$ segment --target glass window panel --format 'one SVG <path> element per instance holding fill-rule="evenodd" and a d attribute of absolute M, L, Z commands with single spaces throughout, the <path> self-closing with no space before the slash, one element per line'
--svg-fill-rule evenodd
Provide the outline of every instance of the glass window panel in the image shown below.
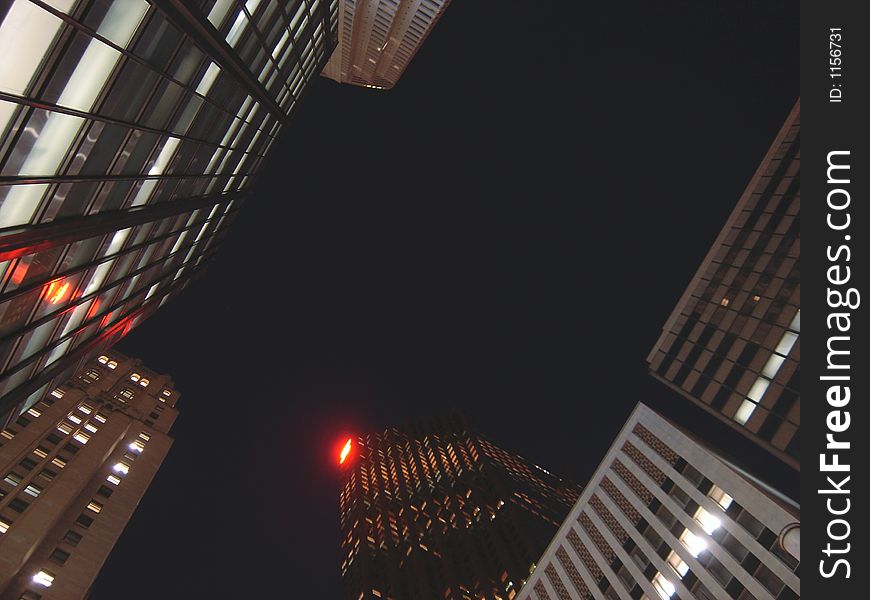
<path fill-rule="evenodd" d="M 185 41 L 182 47 L 177 54 L 169 71 L 172 76 L 183 84 L 187 85 L 200 66 L 205 56 L 191 41 Z"/>
<path fill-rule="evenodd" d="M 26 0 L 15 0 L 3 17 L 0 27 L 0 54 L 3 58 L 3 67 L 0 71 L 0 90 L 24 96 L 34 75 L 38 71 L 41 63 L 62 23 L 60 19 Z"/>
<path fill-rule="evenodd" d="M 103 43 L 82 33 L 76 33 L 70 46 L 64 54 L 53 75 L 45 96 L 48 101 L 53 101 L 60 105 L 84 111 L 90 111 L 96 98 L 101 91 L 120 57 L 120 53 Z"/>
<path fill-rule="evenodd" d="M 142 34 L 134 50 L 136 54 L 159 69 L 163 70 L 176 48 L 182 35 L 160 12 L 155 12 L 152 16 L 148 25 Z"/>
<path fill-rule="evenodd" d="M 29 223 L 43 196 L 49 184 L 19 184 L 11 186 L 0 186 L 0 228 L 15 226 Z"/>
<path fill-rule="evenodd" d="M 230 10 L 235 4 L 234 0 L 217 0 L 208 15 L 208 19 L 214 27 L 219 29 L 223 23 L 225 18 Z"/>
<path fill-rule="evenodd" d="M 99 112 L 123 121 L 133 121 L 140 111 L 158 79 L 158 75 L 153 71 L 131 60 L 127 60 L 124 64 L 121 73 L 113 86 L 112 93 L 108 95 Z"/>
<path fill-rule="evenodd" d="M 22 175 L 45 176 L 54 175 L 68 151 L 70 145 L 84 120 L 79 117 L 42 110 L 33 110 L 27 125 L 22 131 L 3 168 L 3 175 Z"/>
<path fill-rule="evenodd" d="M 82 182 L 63 183 L 56 186 L 54 192 L 50 194 L 47 207 L 40 218 L 40 222 L 44 223 L 59 218 L 86 214 L 87 208 L 100 184 L 99 180 Z"/>
<path fill-rule="evenodd" d="M 130 129 L 120 125 L 99 123 L 95 122 L 85 139 L 79 147 L 79 154 L 83 156 L 84 162 L 79 173 L 83 175 L 101 175 L 107 172 L 111 163 L 114 159 L 123 141 Z"/>
<path fill-rule="evenodd" d="M 64 272 L 87 263 L 94 259 L 95 253 L 101 244 L 104 236 L 97 236 L 87 239 L 78 241 L 70 245 L 68 250 L 59 268 L 59 272 Z"/>
<path fill-rule="evenodd" d="M 162 79 L 157 88 L 144 114 L 144 122 L 147 126 L 159 129 L 163 129 L 176 106 L 184 91 L 184 89 L 179 85 L 166 79 Z"/>
<path fill-rule="evenodd" d="M 142 19 L 148 10 L 149 4 L 144 0 L 112 0 L 110 6 L 96 32 L 123 48 L 126 48 Z"/>
<path fill-rule="evenodd" d="M 138 130 L 134 130 L 130 136 L 121 154 L 115 164 L 112 170 L 112 174 L 136 175 L 143 173 L 147 161 L 159 139 L 159 135 L 154 133 Z"/>

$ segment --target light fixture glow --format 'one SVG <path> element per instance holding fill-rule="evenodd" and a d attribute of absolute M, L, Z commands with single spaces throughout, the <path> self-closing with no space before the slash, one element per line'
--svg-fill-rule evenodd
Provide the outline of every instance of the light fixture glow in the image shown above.
<path fill-rule="evenodd" d="M 352 445 L 352 439 L 348 438 L 341 451 L 340 456 L 340 464 L 344 464 L 350 452 Z"/>
<path fill-rule="evenodd" d="M 56 280 L 49 283 L 45 293 L 45 298 L 50 304 L 55 305 L 64 300 L 70 288 L 70 283 L 68 282 L 61 283 L 61 280 Z"/>

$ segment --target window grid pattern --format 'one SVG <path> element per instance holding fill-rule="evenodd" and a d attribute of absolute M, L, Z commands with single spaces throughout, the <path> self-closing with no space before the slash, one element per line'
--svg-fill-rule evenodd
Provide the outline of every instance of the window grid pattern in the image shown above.
<path fill-rule="evenodd" d="M 653 375 L 769 447 L 793 466 L 798 466 L 800 409 L 799 394 L 799 369 L 800 351 L 799 334 L 800 282 L 799 261 L 800 243 L 800 201 L 799 182 L 800 160 L 800 109 L 797 103 L 730 218 L 665 327 L 648 360 Z"/>

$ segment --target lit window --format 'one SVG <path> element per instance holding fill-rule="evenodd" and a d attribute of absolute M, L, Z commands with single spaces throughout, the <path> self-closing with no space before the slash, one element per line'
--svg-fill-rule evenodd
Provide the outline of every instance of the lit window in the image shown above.
<path fill-rule="evenodd" d="M 134 397 L 134 393 L 131 389 L 127 388 L 123 388 L 125 389 L 120 390 L 119 395 L 120 396 L 126 399 L 131 399 Z"/>
<path fill-rule="evenodd" d="M 151 438 L 152 437 L 148 434 L 144 432 L 140 432 L 139 437 L 140 438 L 145 441 L 149 441 Z"/>
<path fill-rule="evenodd" d="M 35 408 L 31 408 L 26 412 L 29 414 L 34 417 L 38 417 L 41 416 L 41 412 L 39 411 Z"/>
<path fill-rule="evenodd" d="M 136 441 L 129 444 L 129 449 L 135 452 L 141 453 L 144 450 L 144 446 L 140 441 Z"/>
<path fill-rule="evenodd" d="M 4 430 L 0 431 L 0 436 L 10 440 L 14 438 L 15 434 L 14 433 L 9 431 L 10 430 L 2 429 Z"/>
<path fill-rule="evenodd" d="M 111 474 L 107 476 L 106 480 L 114 485 L 119 485 L 119 484 L 121 480 L 116 476 L 112 474 Z"/>
<path fill-rule="evenodd" d="M 150 382 L 148 379 L 144 378 L 143 378 L 139 381 L 139 385 L 143 387 L 147 387 L 148 386 Z"/>
<path fill-rule="evenodd" d="M 51 462 L 56 466 L 60 468 L 66 467 L 67 461 L 59 457 L 55 457 Z"/>
<path fill-rule="evenodd" d="M 69 414 L 67 418 L 71 421 L 76 424 L 80 424 L 83 420 L 81 418 L 73 414 Z"/>
<path fill-rule="evenodd" d="M 753 402 L 749 400 L 744 400 L 738 409 L 733 418 L 738 424 L 744 425 L 749 419 L 753 413 L 757 405 Z"/>
<path fill-rule="evenodd" d="M 721 520 L 710 513 L 702 507 L 699 507 L 694 516 L 695 520 L 700 524 L 702 528 L 707 534 L 711 534 L 721 526 Z"/>
<path fill-rule="evenodd" d="M 657 573 L 652 581 L 654 587 L 656 591 L 663 600 L 668 600 L 675 592 L 675 588 L 673 584 L 664 577 L 661 573 Z"/>
<path fill-rule="evenodd" d="M 668 557 L 667 562 L 671 566 L 681 579 L 683 578 L 688 571 L 689 568 L 687 564 L 681 559 L 679 555 L 672 551 L 671 551 Z"/>
<path fill-rule="evenodd" d="M 45 458 L 47 457 L 47 453 L 42 447 L 38 447 L 33 450 L 34 455 L 35 454 L 41 458 Z"/>
<path fill-rule="evenodd" d="M 170 390 L 166 389 L 165 388 L 162 392 L 162 395 L 168 397 L 172 394 L 171 393 Z"/>
<path fill-rule="evenodd" d="M 57 388 L 51 392 L 51 395 L 59 399 L 63 397 L 65 392 L 59 388 Z"/>
<path fill-rule="evenodd" d="M 41 569 L 38 573 L 33 576 L 32 581 L 37 584 L 46 587 L 50 587 L 55 577 L 52 573 Z"/>
<path fill-rule="evenodd" d="M 99 430 L 96 426 L 91 423 L 86 423 L 88 424 L 85 424 L 84 428 L 91 433 L 95 433 Z"/>
<path fill-rule="evenodd" d="M 88 509 L 95 513 L 100 513 L 103 507 L 104 506 L 100 503 L 95 501 L 91 501 L 87 506 L 87 510 Z"/>
<path fill-rule="evenodd" d="M 130 380 L 137 382 L 140 380 L 140 375 L 137 373 L 132 373 L 130 376 Z"/>
<path fill-rule="evenodd" d="M 106 366 L 111 369 L 115 369 L 116 368 L 118 364 L 117 362 L 112 360 L 113 361 L 109 361 Z"/>
<path fill-rule="evenodd" d="M 679 539 L 687 548 L 693 557 L 697 557 L 702 551 L 706 550 L 707 546 L 707 542 L 690 531 L 687 528 L 681 535 Z"/>
<path fill-rule="evenodd" d="M 105 365 L 108 361 L 109 360 L 107 356 L 103 355 L 98 358 L 98 362 Z"/>
<path fill-rule="evenodd" d="M 34 484 L 30 484 L 25 488 L 24 492 L 34 497 L 38 497 L 42 490 L 41 487 Z"/>
<path fill-rule="evenodd" d="M 76 433 L 73 439 L 80 442 L 80 443 L 85 444 L 89 441 L 90 437 L 86 434 L 85 433 L 80 431 Z"/>
<path fill-rule="evenodd" d="M 761 296 L 759 295 L 754 295 L 752 298 L 753 302 L 759 302 L 761 298 Z"/>
<path fill-rule="evenodd" d="M 708 497 L 716 501 L 723 510 L 727 510 L 730 506 L 733 500 L 734 499 L 715 484 L 708 493 Z"/>
<path fill-rule="evenodd" d="M 728 306 L 730 301 L 729 298 L 725 297 L 724 296 L 720 302 L 720 304 L 721 306 L 726 307 Z"/>
<path fill-rule="evenodd" d="M 130 466 L 122 462 L 118 462 L 120 463 L 116 463 L 113 467 L 114 471 L 126 475 L 129 471 Z"/>
<path fill-rule="evenodd" d="M 101 423 L 105 423 L 106 421 L 106 417 L 102 415 L 98 414 L 94 415 L 94 417 L 95 420 Z"/>
<path fill-rule="evenodd" d="M 72 426 L 64 422 L 62 422 L 58 424 L 57 429 L 65 434 L 68 434 L 72 432 L 73 428 Z"/>
<path fill-rule="evenodd" d="M 91 414 L 93 411 L 92 407 L 86 404 L 83 404 L 77 408 L 82 412 L 86 414 Z"/>
<path fill-rule="evenodd" d="M 11 525 L 11 524 L 6 522 L 1 519 L 0 520 L 0 534 L 6 533 Z"/>
<path fill-rule="evenodd" d="M 3 480 L 13 486 L 17 486 L 21 482 L 22 478 L 21 476 L 13 472 L 9 472 Z"/>

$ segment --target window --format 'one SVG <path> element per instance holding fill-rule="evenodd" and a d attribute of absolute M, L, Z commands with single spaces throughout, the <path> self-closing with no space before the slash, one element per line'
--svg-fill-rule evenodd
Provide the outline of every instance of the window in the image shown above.
<path fill-rule="evenodd" d="M 43 489 L 41 486 L 31 483 L 25 488 L 24 492 L 34 497 L 38 497 Z"/>
<path fill-rule="evenodd" d="M 53 465 L 58 466 L 56 467 L 62 468 L 66 466 L 67 462 L 68 461 L 59 456 L 57 456 L 51 461 Z"/>
<path fill-rule="evenodd" d="M 98 362 L 105 365 L 108 361 L 109 360 L 107 356 L 103 355 L 98 358 Z"/>
<path fill-rule="evenodd" d="M 105 416 L 98 414 L 94 415 L 94 417 L 95 420 L 101 423 L 105 423 L 107 419 L 106 418 Z"/>
<path fill-rule="evenodd" d="M 140 453 L 144 450 L 144 445 L 141 441 L 137 440 L 128 445 L 130 450 L 135 452 Z"/>
<path fill-rule="evenodd" d="M 101 375 L 99 371 L 95 369 L 89 369 L 85 374 L 85 378 L 90 380 L 92 381 L 96 381 L 100 379 Z"/>
<path fill-rule="evenodd" d="M 6 520 L 2 519 L 0 519 L 0 534 L 6 533 L 11 525 L 11 522 L 7 522 Z"/>
<path fill-rule="evenodd" d="M 45 570 L 41 570 L 32 577 L 32 581 L 37 584 L 46 587 L 50 587 L 55 577 L 53 573 Z"/>
<path fill-rule="evenodd" d="M 107 364 L 106 366 L 110 369 L 114 369 L 116 368 L 118 364 L 116 361 L 112 360 L 110 360 Z"/>
<path fill-rule="evenodd" d="M 18 600 L 41 600 L 42 596 L 41 595 L 31 591 L 24 591 Z"/>
<path fill-rule="evenodd" d="M 93 412 L 93 408 L 87 404 L 83 404 L 78 407 L 78 411 L 79 410 L 84 413 L 89 415 Z"/>
<path fill-rule="evenodd" d="M 46 441 L 50 442 L 51 444 L 55 444 L 60 443 L 61 439 L 57 434 L 53 433 L 51 434 L 50 434 L 46 437 Z"/>
<path fill-rule="evenodd" d="M 10 440 L 14 438 L 15 435 L 16 434 L 6 429 L 2 429 L 4 430 L 0 431 L 0 436 Z"/>
<path fill-rule="evenodd" d="M 35 461 L 29 458 L 25 458 L 18 464 L 23 468 L 29 471 L 33 469 L 37 464 Z"/>
<path fill-rule="evenodd" d="M 10 472 L 5 476 L 4 481 L 9 484 L 13 486 L 17 486 L 21 482 L 23 477 L 14 472 Z"/>
<path fill-rule="evenodd" d="M 147 387 L 148 386 L 150 382 L 148 379 L 144 378 L 143 378 L 139 381 L 139 385 L 143 387 Z"/>
<path fill-rule="evenodd" d="M 34 417 L 38 417 L 41 416 L 41 412 L 36 409 L 37 408 L 31 407 L 32 408 L 28 409 L 27 413 Z"/>
<path fill-rule="evenodd" d="M 107 476 L 106 480 L 114 485 L 118 485 L 119 484 L 121 480 L 116 476 L 112 474 L 111 474 Z"/>
<path fill-rule="evenodd" d="M 137 382 L 140 380 L 140 375 L 137 373 L 132 373 L 130 376 L 130 380 Z"/>
<path fill-rule="evenodd" d="M 67 423 L 63 422 L 62 422 L 57 425 L 57 429 L 66 435 L 67 434 L 69 434 L 73 431 L 73 427 Z"/>
<path fill-rule="evenodd" d="M 130 468 L 128 464 L 122 462 L 118 462 L 113 466 L 113 470 L 118 473 L 126 475 L 129 471 L 129 467 Z"/>
<path fill-rule="evenodd" d="M 727 510 L 734 499 L 715 484 L 706 495 L 718 503 L 723 510 Z"/>
<path fill-rule="evenodd" d="M 20 498 L 15 498 L 7 505 L 13 510 L 20 513 L 24 512 L 29 505 L 29 503 L 25 501 Z"/>
<path fill-rule="evenodd" d="M 71 414 L 67 416 L 69 420 L 76 424 L 80 424 L 83 420 L 75 414 Z"/>
<path fill-rule="evenodd" d="M 48 450 L 42 446 L 39 446 L 33 450 L 33 453 L 39 457 L 40 458 L 46 458 L 47 456 Z"/>
<path fill-rule="evenodd" d="M 69 530 L 64 537 L 63 541 L 75 547 L 81 540 L 83 536 L 77 532 L 72 530 Z"/>
<path fill-rule="evenodd" d="M 660 573 L 657 573 L 652 581 L 654 587 L 656 591 L 663 600 L 668 600 L 675 592 L 675 586 Z"/>
<path fill-rule="evenodd" d="M 160 416 L 159 414 L 155 412 L 151 412 L 149 415 L 150 418 L 155 420 L 159 418 Z"/>
<path fill-rule="evenodd" d="M 113 490 L 102 484 L 98 490 L 97 489 L 97 494 L 103 497 L 108 498 L 112 495 L 113 491 Z"/>
<path fill-rule="evenodd" d="M 87 506 L 86 508 L 91 511 L 95 513 L 100 513 L 103 507 L 104 506 L 100 503 L 92 500 Z"/>
<path fill-rule="evenodd" d="M 162 395 L 166 397 L 172 396 L 171 395 L 171 391 L 167 389 L 165 389 L 162 391 Z"/>
<path fill-rule="evenodd" d="M 53 390 L 50 395 L 55 397 L 59 399 L 63 397 L 65 392 L 62 389 L 58 388 L 54 390 Z"/>
<path fill-rule="evenodd" d="M 140 432 L 139 437 L 140 438 L 145 441 L 149 441 L 151 438 L 152 437 L 148 434 L 144 432 Z"/>
<path fill-rule="evenodd" d="M 76 524 L 86 529 L 90 527 L 94 520 L 93 518 L 83 514 L 76 519 L 75 524 Z"/>
<path fill-rule="evenodd" d="M 58 564 L 63 565 L 67 560 L 70 556 L 70 553 L 63 550 L 59 548 L 55 548 L 55 549 L 49 557 L 49 561 L 50 560 Z"/>
<path fill-rule="evenodd" d="M 75 440 L 81 442 L 79 443 L 85 444 L 89 441 L 90 437 L 88 435 L 81 431 L 80 431 L 75 434 L 74 438 Z"/>
<path fill-rule="evenodd" d="M 41 471 L 38 475 L 49 481 L 51 481 L 57 476 L 57 472 L 46 468 Z"/>
<path fill-rule="evenodd" d="M 134 396 L 134 391 L 128 388 L 122 388 L 124 389 L 120 390 L 118 396 L 120 397 L 119 399 L 132 399 Z"/>
<path fill-rule="evenodd" d="M 95 433 L 99 430 L 96 426 L 91 423 L 87 423 L 83 428 L 91 433 Z"/>

